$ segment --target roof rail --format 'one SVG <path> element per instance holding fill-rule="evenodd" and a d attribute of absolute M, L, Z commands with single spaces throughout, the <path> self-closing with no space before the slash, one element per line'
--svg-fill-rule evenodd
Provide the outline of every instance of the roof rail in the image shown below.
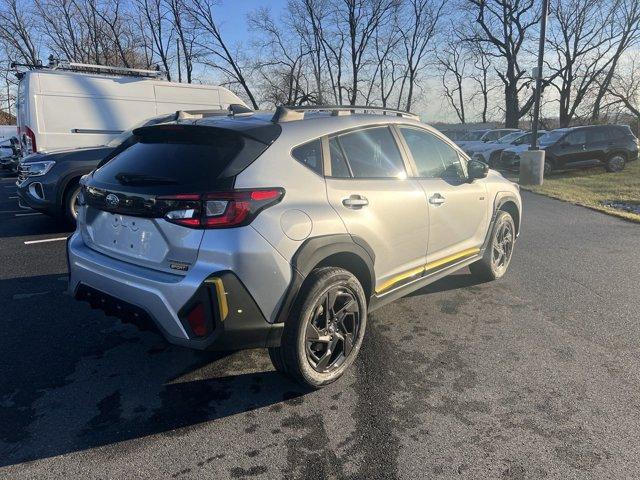
<path fill-rule="evenodd" d="M 350 115 L 359 111 L 363 113 L 379 113 L 383 115 L 392 115 L 419 120 L 419 116 L 410 112 L 382 107 L 372 106 L 348 105 L 319 105 L 297 106 L 283 105 L 285 106 L 278 106 L 271 122 L 280 123 L 305 119 L 305 113 L 310 111 L 317 112 L 330 112 L 332 116 Z"/>

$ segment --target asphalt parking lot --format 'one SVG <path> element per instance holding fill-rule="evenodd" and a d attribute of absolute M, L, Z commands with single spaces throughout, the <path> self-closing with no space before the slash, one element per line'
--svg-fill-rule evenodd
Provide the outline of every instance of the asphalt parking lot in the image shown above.
<path fill-rule="evenodd" d="M 195 352 L 167 345 L 153 333 L 139 331 L 67 297 L 64 241 L 24 243 L 65 237 L 69 233 L 50 218 L 17 208 L 13 178 L 0 179 L 0 478 L 140 478 L 408 478 L 640 478 L 640 273 L 640 226 L 534 194 L 526 194 L 523 230 L 508 275 L 498 282 L 477 285 L 465 270 L 378 311 L 371 318 L 360 358 L 342 380 L 320 391 L 308 393 L 273 371 L 265 350 L 230 353 Z"/>

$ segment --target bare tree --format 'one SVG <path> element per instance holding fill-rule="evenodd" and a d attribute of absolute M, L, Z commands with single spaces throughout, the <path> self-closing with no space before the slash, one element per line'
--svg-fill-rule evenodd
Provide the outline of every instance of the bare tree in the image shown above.
<path fill-rule="evenodd" d="M 296 104 L 315 103 L 318 93 L 310 90 L 306 74 L 308 70 L 306 62 L 311 53 L 304 44 L 298 43 L 299 38 L 290 39 L 287 31 L 274 22 L 267 8 L 261 8 L 249 16 L 249 25 L 255 31 L 261 32 L 260 40 L 255 45 L 257 51 L 262 52 L 255 64 L 255 68 L 261 77 L 263 84 L 263 94 L 268 101 L 273 104 Z"/>
<path fill-rule="evenodd" d="M 187 83 L 192 83 L 193 79 L 193 75 L 194 61 L 197 55 L 195 48 L 195 38 L 194 29 L 190 18 L 186 15 L 187 9 L 186 10 L 185 0 L 166 0 L 171 16 L 171 20 L 176 33 L 178 42 L 177 53 L 180 59 L 180 51 L 185 70 Z M 178 76 L 181 80 L 181 69 L 178 65 Z"/>
<path fill-rule="evenodd" d="M 611 26 L 614 30 L 615 46 L 611 51 L 607 67 L 602 77 L 598 82 L 598 87 L 593 104 L 591 120 L 596 123 L 600 117 L 602 104 L 608 92 L 622 57 L 632 47 L 637 46 L 640 39 L 640 1 L 636 0 L 614 0 Z"/>
<path fill-rule="evenodd" d="M 640 131 L 640 55 L 636 52 L 622 61 L 620 67 L 611 80 L 608 89 L 608 93 L 613 99 L 614 103 L 618 103 L 623 106 L 626 110 L 636 118 L 637 123 L 637 127 Z"/>
<path fill-rule="evenodd" d="M 555 73 L 555 79 L 550 83 L 558 93 L 559 111 L 559 123 L 561 127 L 569 126 L 590 92 L 596 84 L 597 80 L 608 67 L 608 51 L 614 46 L 610 26 L 613 13 L 611 1 L 605 0 L 559 0 L 552 4 L 553 21 L 548 35 L 551 57 L 547 62 L 550 70 Z"/>
<path fill-rule="evenodd" d="M 394 14 L 391 22 L 379 24 L 375 32 L 373 41 L 375 60 L 375 67 L 366 97 L 366 102 L 367 106 L 371 100 L 374 89 L 377 88 L 382 106 L 388 107 L 391 95 L 395 92 L 397 83 L 404 77 L 405 69 L 398 54 L 398 48 L 402 39 L 398 23 L 398 15 Z"/>
<path fill-rule="evenodd" d="M 145 25 L 145 33 L 150 36 L 153 47 L 153 53 L 158 56 L 163 67 L 167 74 L 168 80 L 171 80 L 171 74 L 170 51 L 173 45 L 173 26 L 170 21 L 172 15 L 165 8 L 163 0 L 136 0 L 137 4 Z"/>
<path fill-rule="evenodd" d="M 492 85 L 490 71 L 492 67 L 491 60 L 480 44 L 471 47 L 470 54 L 473 59 L 473 68 L 468 76 L 476 86 L 475 90 L 469 98 L 470 102 L 474 102 L 479 97 L 481 102 L 480 117 L 482 123 L 488 123 L 489 97 L 490 93 L 495 89 L 495 85 Z"/>
<path fill-rule="evenodd" d="M 254 109 L 258 109 L 258 104 L 246 77 L 245 67 L 241 64 L 239 52 L 233 52 L 231 48 L 225 41 L 213 10 L 214 0 L 191 0 L 188 7 L 192 19 L 199 30 L 197 43 L 207 55 L 203 57 L 203 63 L 227 75 L 231 82 L 239 84 Z"/>
<path fill-rule="evenodd" d="M 438 55 L 438 64 L 441 71 L 441 79 L 445 97 L 450 105 L 454 110 L 459 120 L 462 124 L 466 123 L 465 110 L 465 106 L 466 100 L 464 96 L 463 82 L 466 77 L 466 72 L 468 60 L 462 43 L 458 41 L 454 38 L 446 43 Z"/>
<path fill-rule="evenodd" d="M 288 19 L 283 23 L 296 33 L 300 42 L 310 54 L 312 72 L 315 83 L 317 95 L 317 103 L 324 104 L 324 87 L 323 80 L 328 58 L 328 49 L 324 37 L 324 29 L 328 14 L 328 0 L 289 0 L 286 12 Z M 333 72 L 329 69 L 329 76 Z"/>
<path fill-rule="evenodd" d="M 406 74 L 400 86 L 399 103 L 407 86 L 407 92 L 404 106 L 405 110 L 410 111 L 413 103 L 416 81 L 420 72 L 424 67 L 427 54 L 431 51 L 432 43 L 436 32 L 436 28 L 441 17 L 445 3 L 444 0 L 406 0 L 406 9 L 403 14 L 407 20 L 401 27 L 402 42 L 406 59 Z"/>
<path fill-rule="evenodd" d="M 538 4 L 533 0 L 464 0 L 469 12 L 475 16 L 475 21 L 466 34 L 466 38 L 468 42 L 481 44 L 483 49 L 495 60 L 494 68 L 504 87 L 505 122 L 507 127 L 517 127 L 520 119 L 526 114 L 533 104 L 533 98 L 532 94 L 522 105 L 520 101 L 521 92 L 529 88 L 529 82 L 526 76 L 526 71 L 522 66 L 525 43 L 531 40 L 531 29 L 539 22 L 539 15 L 536 10 Z"/>
<path fill-rule="evenodd" d="M 33 36 L 37 19 L 31 12 L 30 3 L 19 1 L 21 0 L 4 0 L 0 9 L 0 41 L 6 46 L 7 53 L 13 55 L 13 60 L 24 62 L 31 64 L 37 64 L 39 60 L 39 46 L 37 40 Z"/>
<path fill-rule="evenodd" d="M 388 20 L 392 8 L 394 4 L 393 0 L 339 0 L 336 5 L 338 14 L 347 33 L 348 44 L 346 49 L 351 71 L 351 80 L 350 85 L 346 87 L 348 100 L 350 105 L 355 105 L 360 91 L 360 83 L 371 41 L 379 24 Z"/>

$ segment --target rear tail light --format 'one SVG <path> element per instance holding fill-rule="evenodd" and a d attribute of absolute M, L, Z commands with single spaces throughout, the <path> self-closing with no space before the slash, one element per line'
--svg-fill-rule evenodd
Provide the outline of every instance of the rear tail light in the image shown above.
<path fill-rule="evenodd" d="M 227 228 L 247 225 L 257 216 L 259 212 L 281 201 L 285 193 L 283 188 L 267 188 L 265 189 L 239 190 L 201 194 L 186 194 L 158 197 L 157 201 L 165 202 L 165 219 L 170 222 L 190 228 Z"/>
<path fill-rule="evenodd" d="M 20 133 L 22 133 L 22 141 L 25 150 L 25 154 L 35 153 L 37 150 L 36 140 L 34 132 L 27 126 L 25 126 L 20 128 Z"/>

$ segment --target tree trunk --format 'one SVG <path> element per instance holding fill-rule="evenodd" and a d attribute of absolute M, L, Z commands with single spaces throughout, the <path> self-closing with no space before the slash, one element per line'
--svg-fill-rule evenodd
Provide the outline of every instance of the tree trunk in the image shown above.
<path fill-rule="evenodd" d="M 520 115 L 517 87 L 516 82 L 510 82 L 505 85 L 505 128 L 518 128 Z"/>

